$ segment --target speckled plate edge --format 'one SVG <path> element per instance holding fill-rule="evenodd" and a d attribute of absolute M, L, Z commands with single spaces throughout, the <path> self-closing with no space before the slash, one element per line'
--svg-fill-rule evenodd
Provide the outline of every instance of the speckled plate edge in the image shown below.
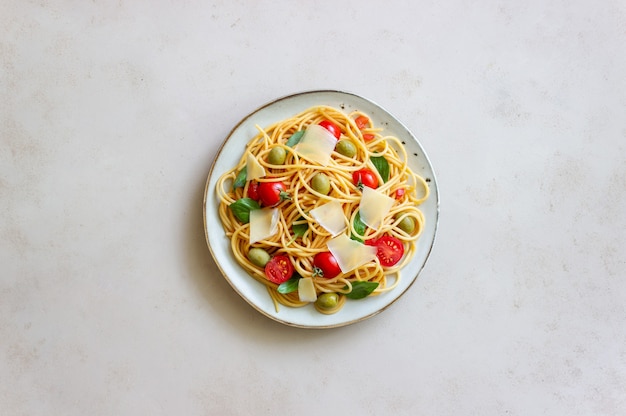
<path fill-rule="evenodd" d="M 237 293 L 257 311 L 273 320 L 289 326 L 304 328 L 335 328 L 359 322 L 382 312 L 407 292 L 422 271 L 433 248 L 439 219 L 439 192 L 434 170 L 426 153 L 417 139 L 404 124 L 376 103 L 353 93 L 336 90 L 318 90 L 297 93 L 279 98 L 260 107 L 242 119 L 231 131 L 218 150 L 206 182 L 203 203 L 203 216 L 205 236 L 209 250 L 223 276 Z M 357 109 L 369 114 L 375 126 L 384 127 L 384 134 L 397 136 L 405 143 L 411 168 L 429 181 L 430 198 L 420 206 L 425 216 L 426 225 L 420 237 L 415 255 L 409 264 L 403 269 L 401 282 L 394 290 L 382 295 L 355 301 L 348 301 L 342 310 L 332 315 L 319 314 L 311 305 L 300 308 L 289 308 L 282 305 L 277 313 L 265 286 L 251 278 L 235 261 L 230 250 L 230 241 L 224 234 L 217 210 L 219 202 L 214 190 L 218 177 L 237 163 L 247 142 L 257 133 L 255 125 L 265 126 L 298 113 L 314 105 L 328 105 L 343 109 L 347 113 Z"/>

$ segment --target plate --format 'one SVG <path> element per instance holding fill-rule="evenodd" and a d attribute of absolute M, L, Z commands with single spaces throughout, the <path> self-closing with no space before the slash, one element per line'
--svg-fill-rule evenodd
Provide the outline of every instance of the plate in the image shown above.
<path fill-rule="evenodd" d="M 286 325 L 305 328 L 331 328 L 356 323 L 382 312 L 405 293 L 409 289 L 423 269 L 433 247 L 439 216 L 439 198 L 435 174 L 426 153 L 414 135 L 398 120 L 382 107 L 367 99 L 351 93 L 330 90 L 304 92 L 280 98 L 265 105 L 248 115 L 235 126 L 218 151 L 207 179 L 204 197 L 204 219 L 205 235 L 209 249 L 222 274 L 235 291 L 257 311 L 270 318 Z M 281 305 L 278 312 L 264 285 L 251 278 L 235 260 L 230 248 L 230 241 L 225 234 L 218 213 L 219 200 L 215 191 L 216 182 L 223 173 L 237 164 L 248 141 L 258 133 L 255 124 L 264 127 L 297 114 L 315 105 L 327 105 L 341 109 L 347 113 L 358 109 L 369 115 L 374 125 L 384 127 L 383 134 L 396 136 L 405 143 L 411 169 L 427 180 L 430 187 L 430 196 L 420 207 L 425 217 L 425 227 L 417 243 L 417 250 L 412 260 L 401 271 L 401 281 L 394 290 L 377 296 L 354 301 L 348 300 L 340 311 L 331 315 L 319 314 L 311 304 L 300 308 L 292 308 Z"/>

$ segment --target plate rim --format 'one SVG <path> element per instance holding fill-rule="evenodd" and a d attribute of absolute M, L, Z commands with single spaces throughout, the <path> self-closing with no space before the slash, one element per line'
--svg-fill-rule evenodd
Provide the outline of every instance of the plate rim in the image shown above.
<path fill-rule="evenodd" d="M 434 167 L 426 151 L 419 140 L 405 124 L 385 108 L 374 101 L 359 94 L 337 89 L 319 89 L 315 90 L 307 90 L 280 96 L 261 105 L 251 111 L 232 127 L 219 146 L 214 157 L 205 182 L 205 187 L 203 195 L 203 225 L 206 243 L 210 253 L 223 278 L 227 281 L 233 290 L 248 304 L 260 313 L 274 321 L 290 327 L 309 329 L 326 329 L 343 327 L 364 321 L 384 311 L 401 298 L 414 284 L 425 267 L 432 253 L 437 238 L 440 215 L 440 201 L 439 188 Z M 432 240 L 426 252 L 422 263 L 409 284 L 399 295 L 383 306 L 372 312 L 356 318 L 337 323 L 321 325 L 311 325 L 289 321 L 269 313 L 253 302 L 238 288 L 224 270 L 218 259 L 210 241 L 207 220 L 207 199 L 209 195 L 209 186 L 218 160 L 224 148 L 238 128 L 249 119 L 264 109 L 280 102 L 301 96 L 325 93 L 344 95 L 368 102 L 378 108 L 391 117 L 416 141 L 418 146 L 422 151 L 422 156 L 430 167 L 431 180 L 435 185 L 434 189 L 436 218 L 434 224 Z"/>

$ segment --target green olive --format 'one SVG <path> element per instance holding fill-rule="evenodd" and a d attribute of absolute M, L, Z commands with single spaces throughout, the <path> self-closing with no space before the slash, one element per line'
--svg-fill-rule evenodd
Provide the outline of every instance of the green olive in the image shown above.
<path fill-rule="evenodd" d="M 311 186 L 315 191 L 325 195 L 329 193 L 331 188 L 330 181 L 327 176 L 323 173 L 318 173 L 311 179 Z"/>
<path fill-rule="evenodd" d="M 262 248 L 255 247 L 250 249 L 247 255 L 248 259 L 255 265 L 260 267 L 264 267 L 268 263 L 270 259 L 270 254 Z"/>
<path fill-rule="evenodd" d="M 347 157 L 354 157 L 356 154 L 356 147 L 352 141 L 348 139 L 340 139 L 336 145 L 335 150 L 339 153 Z"/>
<path fill-rule="evenodd" d="M 270 151 L 268 155 L 268 161 L 270 164 L 277 165 L 281 165 L 285 163 L 286 157 L 286 152 L 284 148 L 282 147 L 275 147 L 270 150 Z"/>
<path fill-rule="evenodd" d="M 319 296 L 315 302 L 315 305 L 321 309 L 332 309 L 336 307 L 338 303 L 339 299 L 337 293 L 324 293 Z"/>
<path fill-rule="evenodd" d="M 400 229 L 408 234 L 412 234 L 415 229 L 415 225 L 416 225 L 414 217 L 406 216 L 399 222 L 398 226 Z"/>

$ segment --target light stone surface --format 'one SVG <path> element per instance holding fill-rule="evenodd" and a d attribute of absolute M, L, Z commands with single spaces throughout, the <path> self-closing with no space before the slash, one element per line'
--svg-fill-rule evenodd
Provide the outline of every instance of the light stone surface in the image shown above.
<path fill-rule="evenodd" d="M 0 5 L 0 412 L 4 415 L 548 415 L 626 415 L 626 4 L 622 1 L 386 1 L 381 3 L 357 1 L 129 1 L 109 2 L 4 0 Z M 219 273 L 203 239 L 202 202 L 205 179 L 220 144 L 240 118 L 276 97 L 313 89 L 339 89 L 363 95 L 387 108 L 417 135 L 435 167 L 441 194 L 441 217 L 434 252 L 412 290 L 380 315 L 357 324 L 334 330 L 306 330 L 287 327 L 260 315 L 237 295 Z"/>

